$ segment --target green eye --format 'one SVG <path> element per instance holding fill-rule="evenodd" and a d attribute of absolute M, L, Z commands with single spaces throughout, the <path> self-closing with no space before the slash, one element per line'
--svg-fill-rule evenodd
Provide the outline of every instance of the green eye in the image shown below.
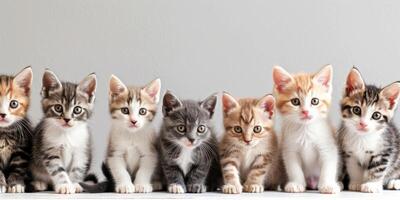
<path fill-rule="evenodd" d="M 234 126 L 233 129 L 234 132 L 239 134 L 242 133 L 242 128 L 239 126 Z"/>
<path fill-rule="evenodd" d="M 130 114 L 129 113 L 129 109 L 130 108 L 125 107 L 121 108 L 121 112 L 126 115 Z"/>
<path fill-rule="evenodd" d="M 205 133 L 206 131 L 206 126 L 202 125 L 201 125 L 197 128 L 197 132 L 200 133 Z"/>
<path fill-rule="evenodd" d="M 63 112 L 63 108 L 62 105 L 58 104 L 55 104 L 57 105 L 53 105 L 55 106 L 53 107 L 56 112 L 58 113 L 62 113 Z"/>
<path fill-rule="evenodd" d="M 358 115 L 359 117 L 361 114 L 361 108 L 358 106 L 354 106 L 352 110 L 354 114 Z"/>
<path fill-rule="evenodd" d="M 291 98 L 291 103 L 295 106 L 299 106 L 300 104 L 300 99 L 298 98 L 293 98 L 292 100 Z"/>
<path fill-rule="evenodd" d="M 258 125 L 254 127 L 253 130 L 254 133 L 260 133 L 262 131 L 262 127 Z"/>
<path fill-rule="evenodd" d="M 9 107 L 10 105 L 10 108 L 14 109 L 18 107 L 19 106 L 19 102 L 15 100 L 13 100 L 11 101 Z"/>
<path fill-rule="evenodd" d="M 82 107 L 78 106 L 74 107 L 73 113 L 77 115 L 81 113 L 82 111 Z"/>
<path fill-rule="evenodd" d="M 147 109 L 145 108 L 140 108 L 139 113 L 141 115 L 146 115 L 147 113 Z"/>
<path fill-rule="evenodd" d="M 382 114 L 379 112 L 374 112 L 372 116 L 373 119 L 375 120 L 379 120 L 381 118 Z"/>
<path fill-rule="evenodd" d="M 317 98 L 312 98 L 311 103 L 313 105 L 318 105 L 319 103 L 319 99 Z"/>
<path fill-rule="evenodd" d="M 180 133 L 185 133 L 186 131 L 186 127 L 183 125 L 178 125 L 176 128 L 176 130 Z"/>

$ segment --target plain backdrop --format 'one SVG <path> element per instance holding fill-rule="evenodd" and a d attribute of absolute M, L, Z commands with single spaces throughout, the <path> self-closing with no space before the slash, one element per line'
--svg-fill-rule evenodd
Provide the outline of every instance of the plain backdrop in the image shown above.
<path fill-rule="evenodd" d="M 215 92 L 227 91 L 237 97 L 260 97 L 272 91 L 271 73 L 273 65 L 281 65 L 291 72 L 315 72 L 328 63 L 334 65 L 334 97 L 331 113 L 334 124 L 339 125 L 339 103 L 345 78 L 353 64 L 359 68 L 367 82 L 383 86 L 400 79 L 399 71 L 400 61 L 400 1 L 336 0 L 279 0 L 275 1 L 261 0 L 137 0 L 125 1 L 87 0 L 83 1 L 73 0 L 64 1 L 58 0 L 0 0 L 0 73 L 13 74 L 30 64 L 34 69 L 33 98 L 30 115 L 35 123 L 41 118 L 40 96 L 41 78 L 45 68 L 51 68 L 61 79 L 78 82 L 90 72 L 97 72 L 98 84 L 95 114 L 91 122 L 95 142 L 94 151 L 95 157 L 94 169 L 98 169 L 104 157 L 109 126 L 108 100 L 107 95 L 108 81 L 111 74 L 115 74 L 126 83 L 132 85 L 143 85 L 157 77 L 161 78 L 163 91 L 170 89 L 182 98 L 202 99 Z M 221 121 L 220 104 L 218 104 L 215 122 L 219 130 Z"/>

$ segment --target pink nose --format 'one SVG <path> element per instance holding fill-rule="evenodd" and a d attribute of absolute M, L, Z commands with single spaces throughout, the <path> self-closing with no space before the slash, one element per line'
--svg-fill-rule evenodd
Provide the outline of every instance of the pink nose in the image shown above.
<path fill-rule="evenodd" d="M 369 125 L 365 124 L 367 123 L 361 122 L 359 124 L 362 129 L 363 127 L 363 129 L 367 127 Z"/>
<path fill-rule="evenodd" d="M 309 111 L 307 110 L 302 110 L 302 114 L 306 116 L 310 115 L 309 114 Z"/>

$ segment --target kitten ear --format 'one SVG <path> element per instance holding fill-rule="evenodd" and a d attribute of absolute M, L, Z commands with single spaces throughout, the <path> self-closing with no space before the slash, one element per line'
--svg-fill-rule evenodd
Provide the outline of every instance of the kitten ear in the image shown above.
<path fill-rule="evenodd" d="M 313 82 L 320 85 L 325 87 L 329 93 L 330 92 L 331 92 L 332 85 L 332 81 L 333 71 L 332 65 L 326 65 L 318 72 L 313 76 Z"/>
<path fill-rule="evenodd" d="M 273 78 L 275 85 L 275 87 L 278 92 L 282 92 L 285 90 L 289 83 L 290 83 L 295 80 L 293 78 L 286 70 L 279 66 L 275 66 L 273 69 Z"/>
<path fill-rule="evenodd" d="M 16 75 L 15 76 L 13 79 L 13 86 L 16 88 L 22 89 L 25 93 L 25 95 L 30 95 L 30 90 L 31 90 L 33 74 L 32 69 L 29 65 L 28 67 L 26 67 Z"/>
<path fill-rule="evenodd" d="M 89 101 L 91 104 L 94 100 L 96 89 L 97 83 L 97 79 L 95 74 L 93 72 L 86 77 L 78 84 L 77 91 L 79 91 L 88 96 L 89 100 Z"/>
<path fill-rule="evenodd" d="M 274 114 L 275 104 L 275 98 L 270 94 L 267 95 L 261 98 L 258 102 L 257 106 L 263 110 L 264 112 L 268 113 L 270 120 Z"/>
<path fill-rule="evenodd" d="M 209 112 L 210 116 L 211 119 L 214 113 L 215 108 L 217 100 L 217 94 L 214 94 L 208 97 L 200 103 L 201 107 L 205 109 Z"/>
<path fill-rule="evenodd" d="M 49 93 L 61 90 L 62 88 L 62 84 L 54 73 L 48 69 L 46 69 L 43 76 L 42 83 L 42 95 L 49 95 Z"/>
<path fill-rule="evenodd" d="M 365 88 L 365 84 L 361 75 L 359 71 L 356 67 L 353 67 L 349 73 L 347 77 L 346 83 L 346 87 L 345 89 L 346 95 L 348 95 L 354 91 L 357 90 L 364 90 Z"/>
<path fill-rule="evenodd" d="M 399 100 L 400 94 L 400 80 L 399 82 L 395 82 L 383 88 L 381 92 L 380 93 L 381 96 L 389 102 L 389 109 L 392 110 L 396 107 Z"/>
<path fill-rule="evenodd" d="M 161 84 L 161 80 L 159 79 L 155 79 L 143 88 L 143 91 L 147 94 L 152 98 L 153 102 L 158 103 L 160 98 Z"/>
<path fill-rule="evenodd" d="M 174 110 L 182 106 L 182 102 L 173 94 L 169 91 L 167 91 L 163 98 L 163 112 L 164 116 L 168 116 L 169 113 Z"/>
<path fill-rule="evenodd" d="M 118 96 L 122 94 L 127 92 L 128 90 L 124 83 L 116 76 L 112 74 L 109 83 L 109 95 L 112 97 Z"/>
<path fill-rule="evenodd" d="M 235 109 L 239 107 L 239 104 L 237 100 L 232 96 L 226 92 L 223 92 L 222 96 L 223 112 L 226 114 L 228 114 Z"/>

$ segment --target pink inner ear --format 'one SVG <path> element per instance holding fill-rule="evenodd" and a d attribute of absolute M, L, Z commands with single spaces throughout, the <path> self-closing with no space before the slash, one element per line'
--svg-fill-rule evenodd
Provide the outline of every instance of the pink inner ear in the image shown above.
<path fill-rule="evenodd" d="M 272 103 L 265 102 L 262 104 L 262 109 L 263 107 L 264 111 L 268 112 L 269 116 L 270 120 L 271 119 L 274 113 L 274 111 L 273 113 L 274 107 Z"/>
<path fill-rule="evenodd" d="M 327 87 L 329 87 L 329 76 L 320 76 L 322 77 L 318 77 L 317 82 L 318 82 L 324 86 Z"/>
<path fill-rule="evenodd" d="M 289 84 L 291 80 L 289 79 L 281 79 L 277 85 L 276 87 L 277 87 L 278 92 L 282 92 L 285 88 L 287 84 Z"/>
<path fill-rule="evenodd" d="M 148 95 L 153 98 L 157 95 L 157 91 L 153 89 L 154 90 L 146 90 Z"/>

